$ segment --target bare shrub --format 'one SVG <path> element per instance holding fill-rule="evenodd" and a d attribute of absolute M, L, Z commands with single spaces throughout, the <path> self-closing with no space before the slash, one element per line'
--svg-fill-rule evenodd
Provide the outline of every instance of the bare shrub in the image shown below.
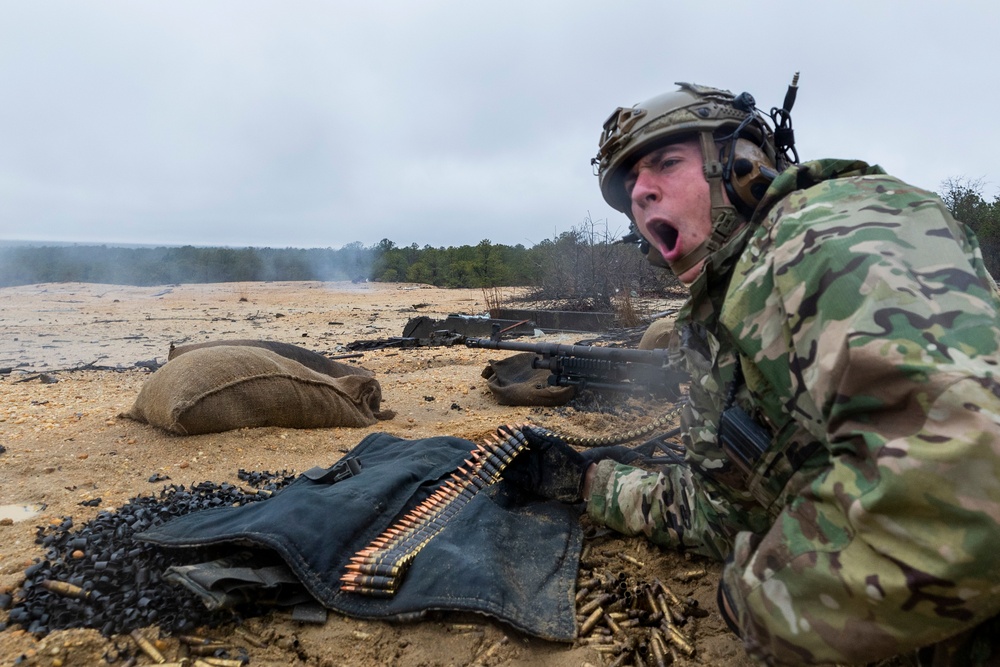
<path fill-rule="evenodd" d="M 534 301 L 550 303 L 554 307 L 572 310 L 597 311 L 632 311 L 627 317 L 639 317 L 632 300 L 635 296 L 668 296 L 683 288 L 670 272 L 650 265 L 634 244 L 620 242 L 622 231 L 610 229 L 606 220 L 595 221 L 588 215 L 580 225 L 551 239 L 535 245 L 538 281 L 526 296 Z"/>

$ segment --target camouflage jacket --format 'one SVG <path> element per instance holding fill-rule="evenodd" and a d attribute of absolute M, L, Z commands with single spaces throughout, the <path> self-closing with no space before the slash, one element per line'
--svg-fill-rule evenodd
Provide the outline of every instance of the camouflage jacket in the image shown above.
<path fill-rule="evenodd" d="M 692 370 L 691 405 L 686 412 L 688 463 L 656 474 L 605 462 L 598 466 L 587 508 L 594 519 L 628 534 L 645 534 L 657 543 L 729 559 L 723 577 L 749 654 L 772 664 L 866 663 L 967 633 L 1000 610 L 1000 386 L 994 373 L 1000 360 L 999 299 L 972 232 L 950 216 L 940 199 L 860 162 L 827 160 L 795 166 L 775 179 L 751 226 L 716 255 L 692 287 L 692 295 L 678 323 L 678 340 Z M 744 377 L 734 401 L 772 433 L 771 445 L 753 465 L 741 469 L 718 442 L 716 430 L 738 360 Z"/>

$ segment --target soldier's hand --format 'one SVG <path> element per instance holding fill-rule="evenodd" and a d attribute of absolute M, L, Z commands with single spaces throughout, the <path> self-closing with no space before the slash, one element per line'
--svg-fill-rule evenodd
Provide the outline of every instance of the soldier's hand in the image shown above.
<path fill-rule="evenodd" d="M 537 427 L 525 426 L 520 429 L 529 445 L 516 456 L 504 472 L 503 476 L 507 481 L 542 497 L 567 502 L 580 502 L 584 474 L 590 463 L 586 458 L 553 434 Z"/>

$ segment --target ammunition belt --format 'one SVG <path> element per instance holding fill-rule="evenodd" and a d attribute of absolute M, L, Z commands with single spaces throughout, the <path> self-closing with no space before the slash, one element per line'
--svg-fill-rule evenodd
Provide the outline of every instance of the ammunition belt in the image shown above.
<path fill-rule="evenodd" d="M 595 437 L 581 437 L 570 434 L 556 433 L 558 437 L 565 442 L 572 445 L 584 447 L 592 447 L 614 445 L 638 439 L 663 428 L 672 422 L 680 412 L 686 401 L 680 401 L 675 404 L 664 414 L 645 426 L 630 430 L 623 434 Z"/>
<path fill-rule="evenodd" d="M 353 556 L 340 580 L 343 591 L 376 597 L 393 597 L 414 558 L 425 546 L 445 528 L 449 520 L 459 512 L 481 491 L 499 482 L 504 469 L 528 444 L 519 427 L 503 426 L 497 429 L 497 436 L 492 436 L 470 452 L 470 458 L 464 460 L 467 468 L 461 466 L 429 496 Z"/>

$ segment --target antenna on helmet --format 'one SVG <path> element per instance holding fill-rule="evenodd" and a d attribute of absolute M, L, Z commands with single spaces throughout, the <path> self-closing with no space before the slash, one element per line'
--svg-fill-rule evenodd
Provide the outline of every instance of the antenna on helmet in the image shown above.
<path fill-rule="evenodd" d="M 786 162 L 793 164 L 799 164 L 799 158 L 795 144 L 794 133 L 790 114 L 796 98 L 798 86 L 799 72 L 795 72 L 784 98 L 782 109 L 772 108 L 770 114 L 775 127 L 774 133 L 775 147 L 777 155 Z"/>

